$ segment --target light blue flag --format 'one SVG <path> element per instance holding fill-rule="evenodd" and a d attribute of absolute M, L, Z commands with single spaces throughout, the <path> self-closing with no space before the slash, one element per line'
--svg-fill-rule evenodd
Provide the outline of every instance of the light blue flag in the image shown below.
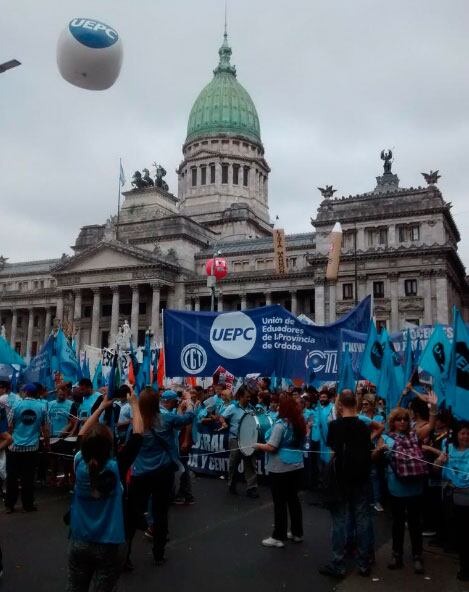
<path fill-rule="evenodd" d="M 21 365 L 19 366 L 24 367 L 27 365 L 23 358 L 14 350 L 6 340 L 6 339 L 0 336 L 0 364 L 5 364 L 9 365 L 14 364 Z"/>
<path fill-rule="evenodd" d="M 414 356 L 412 348 L 412 343 L 410 335 L 410 331 L 407 329 L 405 342 L 404 363 L 403 373 L 404 385 L 408 383 L 413 373 L 414 369 Z"/>
<path fill-rule="evenodd" d="M 142 362 L 139 367 L 138 376 L 136 377 L 136 381 L 138 392 L 139 392 L 145 387 L 151 384 L 151 358 L 150 335 L 146 333 L 145 340 L 145 345 L 143 353 L 143 358 Z"/>
<path fill-rule="evenodd" d="M 360 370 L 360 376 L 375 385 L 378 385 L 380 376 L 384 351 L 383 350 L 382 338 L 378 334 L 376 328 L 375 323 L 371 320 L 366 344 L 363 354 Z"/>
<path fill-rule="evenodd" d="M 93 384 L 93 389 L 96 391 L 103 386 L 104 386 L 104 381 L 102 371 L 102 361 L 100 360 L 97 365 L 95 371 L 92 382 Z"/>
<path fill-rule="evenodd" d="M 352 366 L 352 362 L 348 346 L 345 350 L 346 351 L 342 352 L 340 363 L 340 370 L 338 386 L 338 395 L 345 389 L 349 389 L 354 393 L 356 384 Z"/>
<path fill-rule="evenodd" d="M 433 389 L 438 397 L 438 402 L 441 403 L 446 399 L 446 393 L 445 384 L 449 369 L 452 348 L 445 331 L 441 325 L 436 325 L 430 337 L 424 350 L 421 354 L 418 364 L 422 371 L 426 372 L 433 377 Z"/>
<path fill-rule="evenodd" d="M 45 386 L 47 390 L 51 390 L 55 389 L 52 368 L 52 356 L 54 345 L 54 339 L 53 335 L 50 335 L 40 351 L 39 354 L 32 358 L 28 367 L 23 372 L 23 380 L 26 382 L 37 382 Z"/>
<path fill-rule="evenodd" d="M 451 407 L 454 416 L 459 419 L 469 420 L 469 332 L 458 310 L 454 306 L 453 313 L 453 341 L 451 352 L 449 371 L 447 385 L 447 405 Z"/>
<path fill-rule="evenodd" d="M 387 334 L 385 334 L 386 339 L 383 344 L 383 356 L 380 377 L 377 386 L 377 392 L 378 396 L 384 398 L 386 402 L 387 412 L 396 407 L 399 401 L 402 391 L 402 368 L 395 365 L 395 360 L 391 344 L 387 338 Z"/>
<path fill-rule="evenodd" d="M 275 373 L 274 371 L 271 375 L 270 380 L 271 380 L 270 387 L 272 392 L 275 392 L 277 388 L 277 378 Z"/>
<path fill-rule="evenodd" d="M 78 369 L 78 361 L 76 356 L 69 341 L 61 329 L 59 329 L 55 337 L 52 366 L 53 371 L 58 370 L 62 375 L 64 381 L 76 382 Z"/>
<path fill-rule="evenodd" d="M 85 352 L 82 368 L 81 369 L 82 377 L 90 379 L 91 378 L 90 373 L 89 360 Z"/>

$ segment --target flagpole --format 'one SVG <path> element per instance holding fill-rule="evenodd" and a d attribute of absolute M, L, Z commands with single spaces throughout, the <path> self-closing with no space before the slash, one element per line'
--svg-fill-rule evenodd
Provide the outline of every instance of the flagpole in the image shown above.
<path fill-rule="evenodd" d="M 116 236 L 116 240 L 119 240 L 119 234 L 120 214 L 121 192 L 121 179 L 122 163 L 122 159 L 120 158 L 119 176 L 118 183 L 119 186 L 118 191 L 118 208 L 117 217 Z"/>

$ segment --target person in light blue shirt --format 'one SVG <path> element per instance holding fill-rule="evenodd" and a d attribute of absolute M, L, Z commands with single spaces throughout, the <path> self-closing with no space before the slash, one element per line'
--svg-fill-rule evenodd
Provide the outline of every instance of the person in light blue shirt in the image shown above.
<path fill-rule="evenodd" d="M 12 410 L 15 405 L 21 401 L 21 398 L 18 394 L 11 391 L 11 385 L 10 380 L 6 379 L 0 381 L 0 406 L 6 409 L 7 414 Z"/>
<path fill-rule="evenodd" d="M 60 385 L 57 388 L 56 399 L 48 404 L 48 408 L 47 410 L 50 426 L 51 437 L 59 437 L 63 435 L 65 430 L 70 422 L 70 413 L 73 402 L 69 399 L 67 399 L 67 389 Z"/>
<path fill-rule="evenodd" d="M 103 398 L 102 394 L 94 391 L 92 381 L 87 378 L 82 378 L 79 382 L 79 391 L 83 398 L 83 399 L 78 410 L 78 415 L 80 423 L 83 424 L 99 406 Z"/>
<path fill-rule="evenodd" d="M 12 440 L 11 436 L 8 432 L 8 423 L 7 418 L 6 411 L 4 407 L 0 406 L 0 453 L 4 455 L 4 449 L 9 446 Z M 3 574 L 3 568 L 2 551 L 0 546 L 0 574 Z M 2 482 L 0 478 L 0 493 L 3 497 L 3 493 Z"/>
<path fill-rule="evenodd" d="M 443 479 L 448 481 L 452 488 L 452 499 L 455 518 L 456 536 L 459 554 L 459 571 L 457 576 L 460 581 L 469 581 L 469 547 L 467 539 L 469 528 L 469 421 L 460 421 L 455 429 L 455 442 L 449 445 L 447 452 L 443 452 L 436 460 L 436 464 L 443 467 Z"/>
<path fill-rule="evenodd" d="M 10 411 L 9 418 L 13 442 L 8 451 L 7 458 L 7 488 L 5 504 L 9 513 L 13 512 L 18 498 L 19 482 L 21 482 L 21 496 L 24 511 L 33 511 L 37 509 L 34 503 L 34 480 L 38 459 L 38 453 L 41 430 L 44 436 L 45 449 L 49 449 L 49 434 L 46 415 L 43 404 L 38 398 L 38 389 L 33 383 L 23 386 L 24 399 Z"/>
<path fill-rule="evenodd" d="M 142 445 L 135 461 L 132 466 L 132 475 L 129 488 L 130 526 L 129 536 L 131 541 L 141 522 L 141 518 L 148 508 L 148 501 L 151 494 L 152 501 L 152 512 L 154 525 L 153 538 L 153 556 L 157 565 L 164 563 L 166 542 L 168 534 L 168 513 L 174 482 L 174 474 L 179 465 L 178 451 L 176 440 L 178 430 L 192 422 L 194 418 L 193 405 L 189 393 L 184 393 L 184 398 L 179 407 L 179 413 L 173 413 L 160 407 L 160 395 L 148 387 L 141 391 L 139 398 L 139 408 L 143 419 L 144 429 Z M 165 398 L 168 399 L 169 393 L 165 390 Z M 171 397 L 177 399 L 178 395 L 174 393 Z"/>
<path fill-rule="evenodd" d="M 236 473 L 242 457 L 239 445 L 239 427 L 242 419 L 246 413 L 255 411 L 250 404 L 250 393 L 246 387 L 241 386 L 236 393 L 237 400 L 230 404 L 220 417 L 220 421 L 223 429 L 229 428 L 229 448 L 230 452 L 229 461 L 229 469 L 228 484 L 229 492 L 236 495 Z M 243 456 L 244 472 L 247 485 L 246 495 L 254 499 L 259 497 L 257 486 L 257 481 L 256 460 L 255 455 Z"/>

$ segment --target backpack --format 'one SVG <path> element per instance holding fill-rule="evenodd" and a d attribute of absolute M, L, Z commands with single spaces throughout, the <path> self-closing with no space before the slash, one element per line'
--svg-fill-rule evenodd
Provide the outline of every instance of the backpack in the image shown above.
<path fill-rule="evenodd" d="M 392 434 L 394 441 L 394 445 L 391 451 L 390 462 L 391 467 L 397 477 L 403 479 L 409 479 L 422 477 L 428 474 L 428 466 L 423 459 L 423 453 L 419 443 L 418 438 L 414 431 L 407 434 Z"/>

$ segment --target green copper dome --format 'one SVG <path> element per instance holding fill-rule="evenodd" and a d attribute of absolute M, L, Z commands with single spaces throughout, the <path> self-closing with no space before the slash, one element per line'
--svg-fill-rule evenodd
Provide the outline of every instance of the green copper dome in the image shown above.
<path fill-rule="evenodd" d="M 191 141 L 201 137 L 226 133 L 243 136 L 250 141 L 261 143 L 259 120 L 255 106 L 251 98 L 245 89 L 236 79 L 236 68 L 229 63 L 232 51 L 228 44 L 226 30 L 223 43 L 219 51 L 220 61 L 214 72 L 214 78 L 200 93 L 192 108 L 189 118 L 186 142 Z"/>

